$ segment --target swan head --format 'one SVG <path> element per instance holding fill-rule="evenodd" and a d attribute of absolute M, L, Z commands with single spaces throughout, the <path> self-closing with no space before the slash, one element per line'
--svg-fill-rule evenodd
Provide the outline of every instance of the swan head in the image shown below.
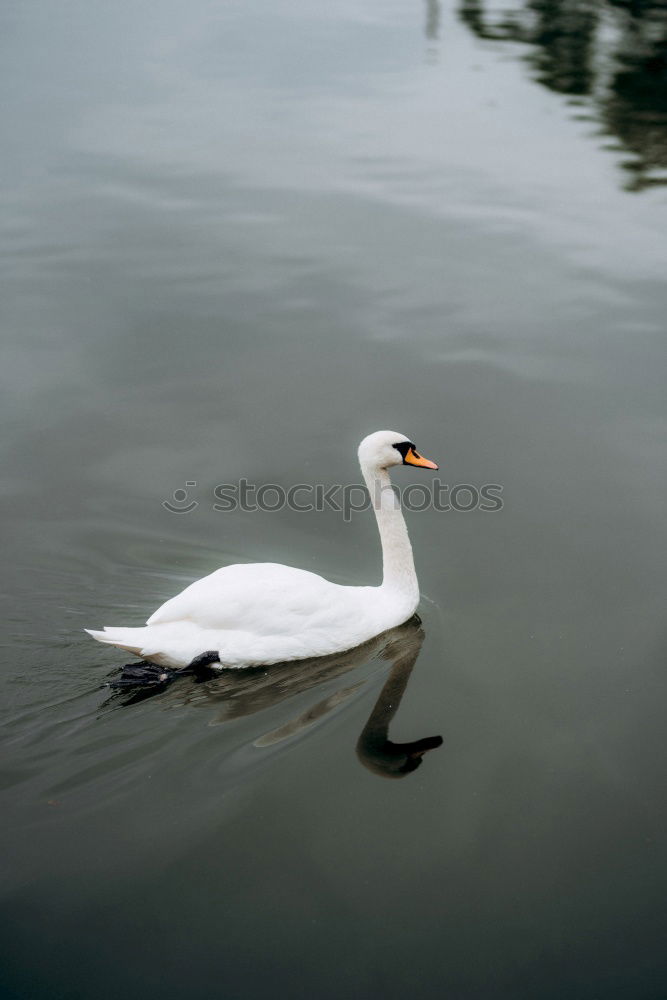
<path fill-rule="evenodd" d="M 412 441 L 404 435 L 396 432 L 385 430 L 373 433 L 364 438 L 359 446 L 358 453 L 359 462 L 362 468 L 377 469 L 385 469 L 399 465 L 411 465 L 434 470 L 438 469 L 437 464 L 421 456 Z"/>

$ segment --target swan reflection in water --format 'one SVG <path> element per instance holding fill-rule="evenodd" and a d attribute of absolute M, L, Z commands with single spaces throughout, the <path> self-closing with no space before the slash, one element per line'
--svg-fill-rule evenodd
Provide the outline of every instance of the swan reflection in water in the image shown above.
<path fill-rule="evenodd" d="M 443 742 L 442 736 L 433 736 L 402 743 L 394 743 L 388 737 L 388 730 L 401 702 L 422 645 L 424 633 L 420 626 L 416 623 L 407 643 L 398 643 L 398 648 L 387 656 L 393 663 L 392 670 L 360 735 L 356 749 L 360 762 L 374 773 L 384 777 L 400 778 L 410 773 L 420 766 L 425 753 L 441 746 Z"/>
<path fill-rule="evenodd" d="M 373 773 L 384 777 L 401 778 L 415 770 L 421 763 L 425 753 L 442 745 L 441 736 L 432 736 L 404 743 L 393 743 L 388 736 L 389 727 L 398 709 L 423 643 L 424 635 L 419 618 L 415 616 L 407 622 L 345 653 L 259 668 L 225 671 L 203 681 L 188 677 L 168 689 L 139 691 L 123 704 L 128 705 L 160 693 L 169 704 L 210 706 L 214 704 L 220 708 L 212 725 L 254 715 L 306 694 L 313 688 L 332 685 L 339 677 L 366 667 L 366 676 L 356 682 L 340 687 L 273 729 L 258 736 L 252 741 L 255 748 L 275 747 L 315 727 L 331 713 L 361 694 L 378 671 L 372 668 L 387 661 L 392 664 L 391 670 L 357 742 L 356 750 L 359 761 Z"/>

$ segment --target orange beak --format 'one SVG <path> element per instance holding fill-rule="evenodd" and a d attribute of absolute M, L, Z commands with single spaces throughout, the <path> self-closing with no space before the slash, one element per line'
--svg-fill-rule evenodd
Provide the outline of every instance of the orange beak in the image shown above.
<path fill-rule="evenodd" d="M 403 463 L 434 470 L 438 470 L 438 465 L 435 463 L 423 457 L 411 448 L 407 451 Z"/>

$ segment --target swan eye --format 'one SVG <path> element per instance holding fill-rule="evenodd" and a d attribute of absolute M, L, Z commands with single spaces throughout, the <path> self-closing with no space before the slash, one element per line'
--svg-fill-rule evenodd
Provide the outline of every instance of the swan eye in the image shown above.
<path fill-rule="evenodd" d="M 416 455 L 416 449 L 414 444 L 410 441 L 404 441 L 393 444 L 393 446 L 401 455 L 404 461 L 405 461 L 407 454 L 411 449 Z"/>

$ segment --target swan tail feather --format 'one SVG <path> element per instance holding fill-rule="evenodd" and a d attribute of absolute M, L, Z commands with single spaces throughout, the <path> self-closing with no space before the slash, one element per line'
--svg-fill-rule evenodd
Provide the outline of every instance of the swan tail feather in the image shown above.
<path fill-rule="evenodd" d="M 107 627 L 102 630 L 84 630 L 93 638 L 103 644 L 117 647 L 159 667 L 177 669 L 189 668 L 191 672 L 205 671 L 211 664 L 217 663 L 217 670 L 221 669 L 219 654 L 215 649 L 200 654 L 202 647 L 206 650 L 205 639 L 192 628 L 189 632 L 181 626 L 164 625 L 160 626 L 127 627 Z"/>
<path fill-rule="evenodd" d="M 103 644 L 112 645 L 138 656 L 142 656 L 142 647 L 144 644 L 142 640 L 145 636 L 136 635 L 139 633 L 144 633 L 145 629 L 117 628 L 106 628 L 103 630 L 95 630 L 85 629 L 85 631 L 95 639 Z"/>

